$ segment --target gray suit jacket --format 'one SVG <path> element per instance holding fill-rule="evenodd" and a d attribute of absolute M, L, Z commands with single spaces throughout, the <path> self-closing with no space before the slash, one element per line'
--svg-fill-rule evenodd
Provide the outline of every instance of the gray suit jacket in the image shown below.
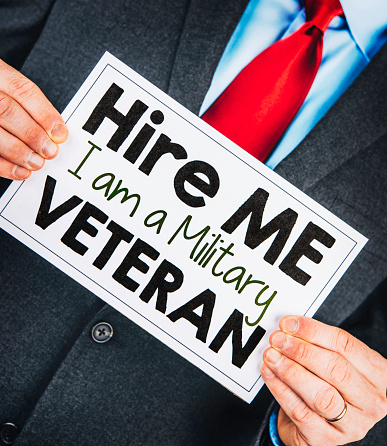
<path fill-rule="evenodd" d="M 0 234 L 0 317 L 2 329 L 0 349 L 0 424 L 13 421 L 21 430 L 14 445 L 92 445 L 101 443 L 119 445 L 222 445 L 267 444 L 267 409 L 272 399 L 265 388 L 250 406 L 239 400 L 203 373 L 5 233 Z M 115 1 L 97 0 L 92 1 L 44 0 L 34 5 L 25 0 L 24 10 L 10 2 L 3 12 L 2 56 L 17 66 L 38 85 L 59 110 L 63 109 L 106 49 L 191 110 L 197 114 L 219 59 L 248 1 L 166 0 Z M 351 313 L 353 331 L 387 356 L 385 339 L 378 337 L 385 324 L 386 308 L 380 306 L 387 286 L 380 287 L 368 305 L 370 316 L 366 325 L 361 325 L 364 308 L 354 313 L 382 280 L 386 273 L 385 198 L 387 156 L 386 85 L 387 48 L 384 48 L 361 76 L 298 148 L 277 167 L 279 173 L 368 237 L 370 241 L 319 311 L 316 317 L 331 324 L 341 324 Z M 99 321 L 109 322 L 114 327 L 114 338 L 105 344 L 97 344 L 90 338 L 90 328 Z M 382 422 L 362 444 L 381 444 L 386 424 Z"/>

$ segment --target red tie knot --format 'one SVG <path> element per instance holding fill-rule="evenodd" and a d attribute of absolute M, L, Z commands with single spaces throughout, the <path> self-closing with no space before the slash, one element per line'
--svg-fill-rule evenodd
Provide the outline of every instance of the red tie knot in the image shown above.
<path fill-rule="evenodd" d="M 306 21 L 311 22 L 324 33 L 328 27 L 332 19 L 335 17 L 343 14 L 343 10 L 339 0 L 304 0 L 305 7 Z"/>

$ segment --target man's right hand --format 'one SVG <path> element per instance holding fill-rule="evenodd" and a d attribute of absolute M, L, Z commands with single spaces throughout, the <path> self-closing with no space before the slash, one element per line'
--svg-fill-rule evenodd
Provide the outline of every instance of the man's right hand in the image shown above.
<path fill-rule="evenodd" d="M 63 143 L 67 138 L 68 134 L 66 126 L 58 111 L 56 110 L 37 86 L 15 69 L 0 60 L 0 176 L 15 180 L 24 180 L 30 176 L 32 171 L 39 170 L 44 164 L 45 160 L 54 158 L 58 152 L 58 144 Z"/>

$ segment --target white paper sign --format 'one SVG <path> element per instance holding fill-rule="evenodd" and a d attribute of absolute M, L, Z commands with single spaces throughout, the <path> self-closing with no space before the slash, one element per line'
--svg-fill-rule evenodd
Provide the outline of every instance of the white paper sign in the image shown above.
<path fill-rule="evenodd" d="M 312 316 L 366 242 L 365 238 L 277 175 L 112 56 L 106 53 L 65 110 L 64 115 L 70 135 L 57 158 L 22 183 L 14 182 L 0 201 L 1 227 L 197 366 L 247 402 L 251 402 L 263 384 L 259 371 L 263 352 L 267 347 L 270 333 L 278 328 L 279 319 L 288 313 Z"/>

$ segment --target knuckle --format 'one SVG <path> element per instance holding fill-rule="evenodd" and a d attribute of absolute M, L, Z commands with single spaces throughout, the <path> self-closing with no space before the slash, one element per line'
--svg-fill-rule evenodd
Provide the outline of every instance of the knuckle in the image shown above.
<path fill-rule="evenodd" d="M 287 382 L 293 382 L 297 380 L 298 376 L 298 369 L 290 364 L 286 364 L 282 369 L 283 370 L 279 370 L 284 381 Z"/>
<path fill-rule="evenodd" d="M 299 402 L 296 406 L 292 408 L 291 413 L 291 418 L 297 422 L 299 423 L 303 423 L 308 424 L 311 420 L 311 412 L 307 405 L 303 402 Z"/>
<path fill-rule="evenodd" d="M 309 363 L 311 353 L 308 344 L 303 342 L 299 342 L 296 348 L 295 356 L 297 360 L 305 364 Z"/>
<path fill-rule="evenodd" d="M 378 395 L 378 396 L 374 398 L 370 407 L 370 414 L 372 421 L 376 423 L 377 422 L 379 421 L 387 415 L 387 399 L 383 396 Z"/>
<path fill-rule="evenodd" d="M 314 402 L 315 407 L 318 412 L 329 413 L 334 413 L 337 407 L 337 393 L 334 388 L 329 386 L 330 387 L 325 387 L 319 390 L 315 397 Z"/>
<path fill-rule="evenodd" d="M 292 391 L 287 387 L 284 388 L 278 391 L 278 395 L 281 399 L 286 400 L 287 400 L 292 397 Z"/>
<path fill-rule="evenodd" d="M 342 435 L 341 435 L 336 432 L 325 432 L 324 440 L 318 445 L 321 446 L 337 446 L 340 444 L 345 444 L 341 442 L 344 440 L 343 439 Z M 311 444 L 313 444 L 312 441 Z"/>
<path fill-rule="evenodd" d="M 12 141 L 7 145 L 6 149 L 2 150 L 2 154 L 1 152 L 2 157 L 10 162 L 14 163 L 23 162 L 25 157 L 25 150 L 22 144 L 19 140 L 16 139 Z"/>
<path fill-rule="evenodd" d="M 295 430 L 293 435 L 293 439 L 291 444 L 293 444 L 296 446 L 305 446 L 308 444 L 307 441 L 301 433 L 297 430 Z"/>
<path fill-rule="evenodd" d="M 384 395 L 379 397 L 381 407 L 381 411 L 382 417 L 383 419 L 386 415 L 387 417 L 387 400 Z"/>
<path fill-rule="evenodd" d="M 355 422 L 351 429 L 351 441 L 359 441 L 363 439 L 366 435 L 368 433 L 369 429 L 364 426 L 363 423 L 357 422 L 356 424 Z"/>
<path fill-rule="evenodd" d="M 12 108 L 13 103 L 11 98 L 5 95 L 1 95 L 3 96 L 0 96 L 0 117 L 1 119 L 5 119 L 11 115 L 13 107 Z"/>
<path fill-rule="evenodd" d="M 334 360 L 330 361 L 327 367 L 327 373 L 329 377 L 333 380 L 334 384 L 341 385 L 339 384 L 345 385 L 351 382 L 352 376 L 352 372 L 349 363 L 345 359 L 338 355 Z"/>
<path fill-rule="evenodd" d="M 10 82 L 9 86 L 9 90 L 12 96 L 18 99 L 23 100 L 27 99 L 35 94 L 37 88 L 33 82 L 26 78 L 22 77 L 16 77 Z"/>
<path fill-rule="evenodd" d="M 337 334 L 336 343 L 337 348 L 338 352 L 344 355 L 345 356 L 349 356 L 352 354 L 354 347 L 354 343 L 352 337 L 348 333 L 343 330 L 339 329 Z"/>
<path fill-rule="evenodd" d="M 38 131 L 36 127 L 38 127 L 33 125 L 31 126 L 27 126 L 27 127 L 23 129 L 23 137 L 22 139 L 29 145 L 31 145 L 37 142 L 39 139 Z"/>
<path fill-rule="evenodd" d="M 306 325 L 308 332 L 309 330 L 310 336 L 313 340 L 314 339 L 319 337 L 321 330 L 321 328 L 319 324 L 316 324 L 316 321 L 313 319 L 308 319 L 307 325 Z"/>

